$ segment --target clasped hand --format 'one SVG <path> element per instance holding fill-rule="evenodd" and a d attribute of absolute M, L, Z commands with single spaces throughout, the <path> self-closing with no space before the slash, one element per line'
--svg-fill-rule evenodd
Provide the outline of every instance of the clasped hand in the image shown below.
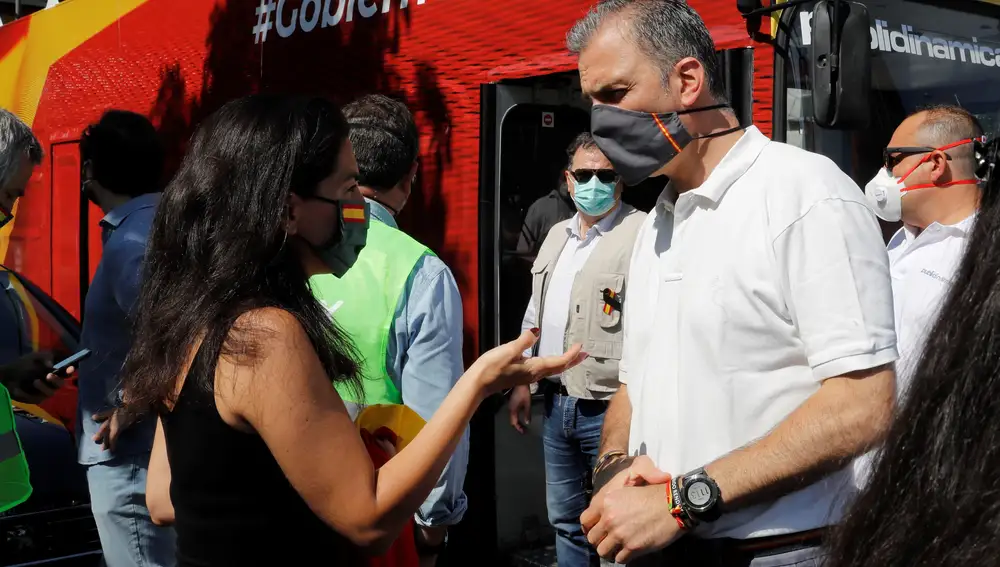
<path fill-rule="evenodd" d="M 664 548 L 680 537 L 683 533 L 670 512 L 667 493 L 671 476 L 659 470 L 648 456 L 640 456 L 635 459 L 630 468 L 619 473 L 595 494 L 588 509 L 581 516 L 583 531 L 600 556 L 607 560 L 623 564 L 642 556 Z"/>

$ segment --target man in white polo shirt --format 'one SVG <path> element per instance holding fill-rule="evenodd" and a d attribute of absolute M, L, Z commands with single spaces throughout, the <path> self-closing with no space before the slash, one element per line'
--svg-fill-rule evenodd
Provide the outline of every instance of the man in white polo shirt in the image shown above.
<path fill-rule="evenodd" d="M 934 106 L 916 112 L 901 123 L 883 153 L 884 167 L 866 187 L 866 196 L 876 215 L 888 222 L 902 221 L 903 225 L 890 240 L 888 246 L 900 360 L 897 364 L 897 394 L 902 394 L 906 381 L 920 357 L 925 330 L 933 325 L 939 304 L 946 293 L 965 248 L 978 209 L 981 193 L 976 171 L 979 166 L 976 149 L 981 147 L 983 130 L 978 120 L 966 110 L 955 106 Z"/>
<path fill-rule="evenodd" d="M 672 179 L 638 235 L 631 262 L 619 388 L 607 412 L 594 483 L 603 485 L 582 517 L 584 529 L 602 557 L 624 563 L 646 554 L 642 564 L 771 567 L 811 563 L 821 558 L 825 528 L 839 520 L 842 506 L 854 490 L 849 463 L 879 441 L 890 419 L 894 398 L 893 362 L 897 359 L 888 263 L 878 225 L 857 186 L 827 158 L 769 140 L 754 127 L 741 128 L 726 102 L 716 50 L 702 19 L 681 0 L 603 0 L 568 33 L 569 49 L 578 54 L 582 90 L 593 99 L 592 128 L 596 141 L 627 185 L 657 174 Z M 626 487 L 627 469 L 608 479 L 609 473 L 628 466 L 628 455 L 646 455 L 636 463 L 653 465 L 674 476 L 668 484 Z"/>
<path fill-rule="evenodd" d="M 888 222 L 902 221 L 903 225 L 890 240 L 887 249 L 889 257 L 899 358 L 896 365 L 898 398 L 903 396 L 922 353 L 927 331 L 935 323 L 940 306 L 946 296 L 965 251 L 978 210 L 981 192 L 977 171 L 983 163 L 983 129 L 976 117 L 958 106 L 942 105 L 923 109 L 911 115 L 899 125 L 883 153 L 884 167 L 866 186 L 865 194 L 876 215 Z M 856 461 L 855 469 L 858 486 L 864 486 L 870 471 L 870 454 Z"/>

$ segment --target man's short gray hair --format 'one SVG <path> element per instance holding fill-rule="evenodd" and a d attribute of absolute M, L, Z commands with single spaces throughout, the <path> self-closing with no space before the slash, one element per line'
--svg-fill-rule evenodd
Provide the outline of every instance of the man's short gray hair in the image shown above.
<path fill-rule="evenodd" d="M 0 187 L 5 186 L 18 171 L 23 156 L 27 156 L 32 165 L 37 165 L 42 161 L 43 153 L 41 145 L 29 126 L 12 113 L 0 107 Z"/>
<path fill-rule="evenodd" d="M 921 143 L 931 147 L 938 148 L 964 140 L 979 138 L 984 135 L 984 130 L 979 120 L 967 110 L 959 106 L 944 104 L 939 104 L 921 107 L 915 114 L 923 114 L 923 121 L 918 130 Z M 964 144 L 947 150 L 964 175 L 973 175 L 977 167 L 973 144 Z"/>
<path fill-rule="evenodd" d="M 572 53 L 578 54 L 586 48 L 593 36 L 610 16 L 623 15 L 623 22 L 627 23 L 628 39 L 643 53 L 652 59 L 660 69 L 664 80 L 680 60 L 690 56 L 696 59 L 704 66 L 710 92 L 719 104 L 727 102 L 724 82 L 714 43 L 702 18 L 683 0 L 600 0 L 589 12 L 574 25 L 567 35 L 567 46 Z"/>

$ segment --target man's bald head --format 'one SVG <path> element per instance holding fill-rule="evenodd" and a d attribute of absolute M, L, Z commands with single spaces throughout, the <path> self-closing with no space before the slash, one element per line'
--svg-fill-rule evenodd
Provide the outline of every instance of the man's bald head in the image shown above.
<path fill-rule="evenodd" d="M 940 148 L 960 141 L 978 138 L 984 135 L 983 128 L 976 117 L 961 107 L 950 105 L 937 105 L 921 109 L 909 117 L 906 121 L 912 121 L 917 144 L 933 148 Z M 946 150 L 952 157 L 952 166 L 958 177 L 973 177 L 977 167 L 973 144 L 965 144 Z"/>

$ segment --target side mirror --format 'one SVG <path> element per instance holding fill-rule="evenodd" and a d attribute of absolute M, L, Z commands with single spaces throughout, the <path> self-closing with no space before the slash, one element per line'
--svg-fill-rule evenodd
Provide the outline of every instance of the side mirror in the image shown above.
<path fill-rule="evenodd" d="M 871 57 L 870 17 L 867 8 L 860 3 L 843 0 L 821 0 L 816 3 L 813 11 L 811 56 L 812 72 L 812 101 L 816 123 L 822 127 L 840 129 L 865 129 L 870 121 Z"/>

